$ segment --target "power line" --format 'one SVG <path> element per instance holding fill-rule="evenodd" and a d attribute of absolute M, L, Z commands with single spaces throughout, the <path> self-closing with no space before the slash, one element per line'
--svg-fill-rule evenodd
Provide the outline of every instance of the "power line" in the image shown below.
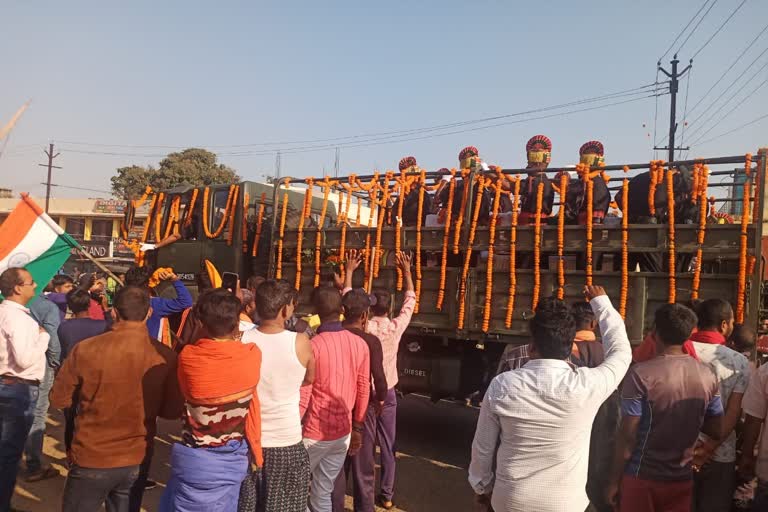
<path fill-rule="evenodd" d="M 762 82 L 754 89 L 743 99 L 738 103 L 729 111 L 724 115 L 714 124 L 708 129 L 699 136 L 693 143 L 696 143 L 718 126 L 720 122 L 721 122 L 731 115 L 736 109 L 742 105 L 751 97 L 761 88 L 768 82 L 768 78 Z"/>
<path fill-rule="evenodd" d="M 101 189 L 96 189 L 81 187 L 64 185 L 56 184 L 51 183 L 49 186 L 59 188 L 76 190 L 93 192 L 106 193 L 111 195 L 113 192 Z M 45 182 L 40 185 L 48 185 Z"/>
<path fill-rule="evenodd" d="M 693 55 L 692 59 L 695 59 L 699 53 L 705 49 L 708 45 L 720 32 L 725 26 L 743 6 L 747 0 L 743 0 L 732 12 L 728 17 L 704 44 Z"/>
<path fill-rule="evenodd" d="M 677 36 L 663 55 L 658 58 L 659 64 L 660 66 L 660 61 L 664 59 L 669 53 L 680 38 L 691 25 L 701 12 L 706 6 L 710 0 L 705 0 L 704 4 L 703 4 L 689 21 L 687 24 Z"/>
<path fill-rule="evenodd" d="M 704 111 L 690 124 L 694 124 L 707 114 L 707 112 L 717 104 L 719 100 L 723 98 L 727 92 L 731 90 L 745 75 L 741 72 L 730 84 L 726 89 L 724 89 L 716 99 L 710 103 L 708 107 L 704 109 Z M 751 67 L 768 51 L 768 47 L 748 65 L 745 71 Z M 768 60 L 763 65 L 750 79 L 750 80 L 766 67 L 768 64 Z M 744 85 L 742 87 L 743 90 Z"/>
<path fill-rule="evenodd" d="M 736 58 L 726 70 L 702 97 L 697 102 L 691 109 L 691 112 L 695 111 L 696 109 L 704 100 L 720 83 L 757 41 L 768 29 L 768 24 L 762 30 L 750 43 Z M 768 51 L 768 47 L 761 55 Z"/>
<path fill-rule="evenodd" d="M 765 114 L 753 120 L 743 124 L 735 128 L 711 138 L 697 143 L 697 145 L 703 145 L 710 142 L 725 136 L 729 135 L 754 124 L 764 119 L 768 118 L 768 114 Z"/>
<path fill-rule="evenodd" d="M 718 0 L 714 0 L 712 4 L 709 7 L 689 34 L 678 49 L 676 53 L 679 54 L 685 45 L 696 31 L 703 21 L 707 16 L 714 6 L 717 4 Z"/>
<path fill-rule="evenodd" d="M 748 85 L 751 83 L 754 78 L 758 76 L 760 72 L 768 66 L 768 60 L 760 69 L 759 69 L 744 83 L 736 91 L 733 95 L 732 95 L 717 109 L 704 121 L 693 129 L 693 133 L 688 135 L 691 136 L 697 132 L 716 116 L 720 112 Z M 701 114 L 694 123 L 703 116 Z M 757 89 L 747 96 L 750 97 Z M 706 109 L 703 114 L 706 114 Z"/>
<path fill-rule="evenodd" d="M 438 131 L 463 126 L 488 122 L 511 117 L 517 117 L 552 110 L 556 110 L 576 105 L 603 101 L 620 97 L 643 94 L 662 86 L 668 82 L 652 83 L 634 88 L 549 106 L 536 109 L 470 120 L 461 121 L 433 126 L 403 130 L 352 135 L 332 138 L 304 140 L 225 145 L 204 145 L 209 148 L 244 148 L 260 146 L 276 146 L 268 151 L 273 153 L 277 150 L 277 146 L 287 146 L 299 144 L 308 144 L 372 138 L 391 135 L 398 136 L 426 132 Z M 142 145 L 106 144 L 70 141 L 59 141 L 63 144 L 98 147 L 106 147 L 144 149 L 183 149 L 189 146 L 167 145 Z"/>

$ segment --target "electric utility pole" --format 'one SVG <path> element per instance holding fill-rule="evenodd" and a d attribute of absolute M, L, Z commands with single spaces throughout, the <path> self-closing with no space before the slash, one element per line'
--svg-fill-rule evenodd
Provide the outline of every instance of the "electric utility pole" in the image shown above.
<path fill-rule="evenodd" d="M 670 120 L 668 140 L 668 146 L 661 148 L 654 147 L 654 150 L 668 150 L 668 161 L 671 162 L 675 160 L 675 150 L 681 150 L 679 151 L 690 149 L 688 148 L 675 148 L 675 133 L 677 128 L 676 113 L 676 98 L 679 88 L 679 79 L 683 77 L 692 67 L 692 59 L 688 66 L 678 73 L 678 67 L 679 61 L 676 53 L 670 63 L 672 71 L 668 72 L 662 67 L 660 60 L 657 64 L 659 72 L 660 71 L 670 78 L 669 90 L 671 95 L 670 108 Z"/>
<path fill-rule="evenodd" d="M 61 169 L 62 167 L 53 165 L 53 161 L 60 153 L 54 153 L 54 144 L 50 142 L 48 150 L 44 150 L 44 152 L 48 158 L 48 164 L 37 164 L 43 167 L 47 167 L 47 180 L 45 184 L 46 188 L 45 209 L 46 215 L 49 211 L 49 206 L 51 191 L 52 169 Z"/>

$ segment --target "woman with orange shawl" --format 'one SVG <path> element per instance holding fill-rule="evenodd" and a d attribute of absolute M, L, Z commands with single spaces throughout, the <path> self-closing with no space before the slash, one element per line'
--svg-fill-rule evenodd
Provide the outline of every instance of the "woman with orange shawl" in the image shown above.
<path fill-rule="evenodd" d="M 255 344 L 242 344 L 239 340 L 239 315 L 241 307 L 239 299 L 227 290 L 217 289 L 203 294 L 195 307 L 195 313 L 207 336 L 188 346 L 179 354 L 178 375 L 180 388 L 185 398 L 185 407 L 182 441 L 173 445 L 171 456 L 171 476 L 160 505 L 160 511 L 188 512 L 199 511 L 236 512 L 241 484 L 248 472 L 249 458 L 258 465 L 262 465 L 260 414 L 260 408 L 256 390 L 260 375 L 261 353 Z"/>

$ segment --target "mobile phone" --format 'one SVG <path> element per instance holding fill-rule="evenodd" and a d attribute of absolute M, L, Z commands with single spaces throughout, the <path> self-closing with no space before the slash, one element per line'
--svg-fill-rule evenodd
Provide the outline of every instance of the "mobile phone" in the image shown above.
<path fill-rule="evenodd" d="M 235 273 L 229 272 L 224 272 L 222 275 L 222 288 L 228 289 L 231 292 L 235 294 L 239 280 L 239 275 Z"/>

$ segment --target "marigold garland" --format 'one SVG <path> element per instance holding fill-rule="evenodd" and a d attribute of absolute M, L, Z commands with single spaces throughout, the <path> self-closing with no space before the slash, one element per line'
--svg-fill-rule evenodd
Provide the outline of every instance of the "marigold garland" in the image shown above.
<path fill-rule="evenodd" d="M 751 161 L 752 155 L 748 153 L 745 157 L 745 172 L 746 178 L 742 198 L 743 203 L 741 225 L 739 260 L 739 269 L 737 287 L 737 300 L 735 316 L 736 318 L 736 323 L 743 323 L 744 319 L 745 299 L 747 268 L 748 229 L 749 221 L 749 204 L 751 192 Z"/>
<path fill-rule="evenodd" d="M 470 172 L 468 169 L 462 169 L 461 174 L 463 188 L 462 203 L 461 201 L 460 209 L 456 223 L 454 238 L 453 252 L 455 255 L 459 254 L 459 242 L 461 235 L 461 229 L 463 224 L 466 211 L 467 202 L 469 201 L 470 186 L 466 182 Z"/>
<path fill-rule="evenodd" d="M 377 227 L 375 245 L 376 257 L 373 262 L 373 275 L 375 279 L 379 277 L 380 258 L 378 257 L 381 249 L 381 244 L 383 227 L 386 219 L 387 209 L 387 204 L 389 200 L 390 192 L 389 184 L 393 177 L 393 172 L 386 171 L 383 187 L 381 187 L 382 193 L 382 198 L 378 205 Z M 418 293 L 417 295 L 417 306 L 418 304 Z"/>
<path fill-rule="evenodd" d="M 248 193 L 249 192 L 245 192 L 243 202 L 243 213 L 241 229 L 242 251 L 244 254 L 248 252 L 247 242 L 248 236 L 248 215 L 250 204 L 250 197 Z"/>
<path fill-rule="evenodd" d="M 374 172 L 374 180 L 367 186 L 361 183 L 358 183 L 363 190 L 368 192 L 369 198 L 369 207 L 365 251 L 364 270 L 366 286 L 369 280 L 370 274 L 372 270 L 371 259 L 371 230 L 373 226 L 373 216 L 374 206 L 377 201 L 378 188 L 374 186 L 379 181 L 379 172 Z"/>
<path fill-rule="evenodd" d="M 181 196 L 177 195 L 173 200 L 171 205 L 171 209 L 169 213 L 169 218 L 167 222 L 163 238 L 164 239 L 168 238 L 172 232 L 177 235 L 179 234 L 180 209 L 181 205 Z"/>
<path fill-rule="evenodd" d="M 649 172 L 650 176 L 650 183 L 648 195 L 648 203 L 650 216 L 654 217 L 656 213 L 655 202 L 655 194 L 657 186 L 663 178 L 663 161 L 655 160 L 650 162 L 650 168 Z"/>
<path fill-rule="evenodd" d="M 194 210 L 196 206 L 196 204 L 199 194 L 199 189 L 195 188 L 192 193 L 189 205 L 187 207 L 185 212 L 184 227 L 188 227 L 192 224 Z"/>
<path fill-rule="evenodd" d="M 135 244 L 134 254 L 137 265 L 141 267 L 145 266 L 145 252 L 140 251 L 140 246 L 146 242 L 149 234 L 149 230 L 151 223 L 152 216 L 157 200 L 158 196 L 154 195 L 151 200 L 149 210 L 149 214 L 146 220 L 140 243 Z"/>
<path fill-rule="evenodd" d="M 423 205 L 426 186 L 426 173 L 422 168 L 419 178 L 418 206 L 417 211 L 416 238 L 416 284 L 415 288 L 416 298 L 416 303 L 414 309 L 414 314 L 418 314 L 419 310 L 422 281 L 422 264 L 421 253 Z"/>
<path fill-rule="evenodd" d="M 212 232 L 209 225 L 209 219 L 210 213 L 208 208 L 210 193 L 210 187 L 205 187 L 203 198 L 203 209 L 202 216 L 204 232 L 208 238 L 218 238 L 226 227 L 229 220 L 230 207 L 231 207 L 234 197 L 235 185 L 230 185 L 226 204 L 219 226 Z"/>
<path fill-rule="evenodd" d="M 669 293 L 668 302 L 673 305 L 676 301 L 676 264 L 675 241 L 675 211 L 674 188 L 674 171 L 671 167 L 666 174 L 668 212 L 668 221 L 669 263 Z"/>
<path fill-rule="evenodd" d="M 445 295 L 446 275 L 447 268 L 448 246 L 450 236 L 450 232 L 453 202 L 454 198 L 456 181 L 456 169 L 451 169 L 451 180 L 449 184 L 449 188 L 448 199 L 446 207 L 446 215 L 444 227 L 444 232 L 442 248 L 441 268 L 439 289 L 438 294 L 436 307 L 438 311 L 442 311 L 442 307 Z"/>
<path fill-rule="evenodd" d="M 229 229 L 227 233 L 227 245 L 230 246 L 232 245 L 233 241 L 235 226 L 235 218 L 238 200 L 240 195 L 239 193 L 240 189 L 240 185 L 238 183 L 235 187 L 233 198 L 229 210 Z"/>
<path fill-rule="evenodd" d="M 399 254 L 402 243 L 402 225 L 403 205 L 406 195 L 405 172 L 403 172 L 401 177 L 397 178 L 398 200 L 398 211 L 396 216 L 395 235 L 395 253 Z M 397 279 L 396 288 L 398 292 L 403 289 L 403 274 L 401 269 L 398 265 L 396 269 L 397 275 Z"/>
<path fill-rule="evenodd" d="M 622 318 L 626 318 L 626 314 L 628 291 L 629 284 L 628 275 L 629 258 L 628 249 L 628 239 L 629 225 L 628 221 L 629 195 L 629 179 L 625 177 L 622 183 L 622 250 L 621 281 L 620 303 L 619 310 Z M 624 166 L 623 170 L 625 174 L 629 172 L 629 166 Z"/>
<path fill-rule="evenodd" d="M 473 246 L 483 193 L 485 186 L 485 178 L 481 175 L 476 175 L 477 185 L 477 192 L 469 236 L 464 256 L 464 261 L 460 283 L 459 296 L 458 329 L 463 329 L 465 321 L 465 307 L 468 275 Z M 470 189 L 469 184 L 465 182 L 464 185 L 465 189 Z"/>
<path fill-rule="evenodd" d="M 540 267 L 541 247 L 541 214 L 543 203 L 543 193 L 544 185 L 541 181 L 537 186 L 536 205 L 536 212 L 534 228 L 534 285 L 532 295 L 532 305 L 531 309 L 535 311 L 537 307 L 540 295 L 541 271 Z"/>
<path fill-rule="evenodd" d="M 513 198 L 512 215 L 510 233 L 510 260 L 509 279 L 510 277 L 507 308 L 505 320 L 505 326 L 507 329 L 511 328 L 513 316 L 517 281 L 516 278 L 516 244 L 517 236 L 518 214 L 520 195 L 521 180 L 518 175 L 514 180 L 513 189 Z"/>
<path fill-rule="evenodd" d="M 705 240 L 707 217 L 707 191 L 709 170 L 707 166 L 697 163 L 694 167 L 694 176 L 698 176 L 696 183 L 697 187 L 693 194 L 695 199 L 698 195 L 699 217 L 699 223 L 697 235 L 697 246 L 696 261 L 692 283 L 691 296 L 691 300 L 699 299 L 700 278 L 703 260 L 703 245 Z"/>
<path fill-rule="evenodd" d="M 286 178 L 283 180 L 284 186 L 284 193 L 281 210 L 281 215 L 279 227 L 279 233 L 277 258 L 275 279 L 282 279 L 282 263 L 283 243 L 285 231 L 285 225 L 287 217 L 287 210 L 289 199 L 290 178 Z"/>
<path fill-rule="evenodd" d="M 362 204 L 362 200 L 361 196 L 357 196 L 357 203 L 356 222 L 355 220 L 356 227 L 360 227 L 361 225 L 361 218 Z"/>
<path fill-rule="evenodd" d="M 564 247 L 565 210 L 567 193 L 568 181 L 569 176 L 563 172 L 560 176 L 560 183 L 558 188 L 558 192 L 560 201 L 558 216 L 558 290 L 557 295 L 558 299 L 562 300 L 564 296 L 565 278 Z"/>
<path fill-rule="evenodd" d="M 258 251 L 263 225 L 263 220 L 265 211 L 266 203 L 266 193 L 262 192 L 260 199 L 260 202 L 257 215 L 256 226 L 256 231 L 255 233 L 252 251 L 252 257 L 256 258 Z"/>
<path fill-rule="evenodd" d="M 490 325 L 493 288 L 493 267 L 496 229 L 500 203 L 503 177 L 500 168 L 497 168 L 497 177 L 496 181 L 492 186 L 494 190 L 494 200 L 489 230 L 489 235 L 488 252 L 486 274 L 486 288 L 483 314 L 482 331 L 486 333 L 489 331 Z"/>
<path fill-rule="evenodd" d="M 342 263 L 340 264 L 341 276 L 342 280 L 344 280 L 346 275 L 346 269 L 344 263 L 343 263 L 346 252 L 346 239 L 349 213 L 351 206 L 351 200 L 353 192 L 352 183 L 353 185 L 353 181 L 350 177 L 350 183 L 343 185 L 347 192 L 344 211 L 340 216 L 341 222 L 341 228 L 339 252 L 340 258 L 342 258 Z"/>
<path fill-rule="evenodd" d="M 162 220 L 164 207 L 165 197 L 165 193 L 159 192 L 158 198 L 155 211 L 151 212 L 150 217 L 149 215 L 148 220 L 154 224 L 154 237 L 156 243 L 162 241 Z M 152 222 L 153 216 L 154 218 L 154 222 Z"/>
<path fill-rule="evenodd" d="M 321 275 L 321 246 L 322 232 L 327 211 L 329 195 L 332 183 L 327 175 L 322 183 L 323 191 L 323 199 L 321 211 L 317 226 L 315 242 L 315 268 L 314 287 L 319 287 Z"/>
<path fill-rule="evenodd" d="M 593 268 L 594 264 L 593 257 L 593 227 L 594 221 L 593 217 L 594 183 L 587 168 L 585 175 L 586 195 L 586 242 L 586 282 L 587 286 L 591 286 L 593 282 Z"/>
<path fill-rule="evenodd" d="M 296 262 L 296 269 L 294 287 L 296 290 L 300 290 L 301 282 L 303 252 L 302 248 L 303 244 L 303 234 L 305 222 L 311 210 L 312 190 L 314 179 L 311 177 L 306 179 L 307 188 L 305 192 L 305 196 L 303 201 L 301 214 L 299 219 L 297 235 Z"/>

